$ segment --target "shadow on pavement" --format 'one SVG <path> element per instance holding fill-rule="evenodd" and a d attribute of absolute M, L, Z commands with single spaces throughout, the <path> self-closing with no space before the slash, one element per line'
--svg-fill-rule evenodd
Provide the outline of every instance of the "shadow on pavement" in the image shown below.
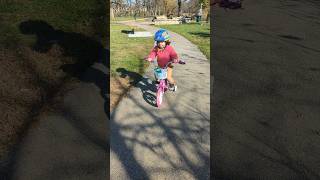
<path fill-rule="evenodd" d="M 210 121 L 207 115 L 203 114 L 201 110 L 193 107 L 188 107 L 183 113 L 175 110 L 175 103 L 181 101 L 180 98 L 189 96 L 191 92 L 184 92 L 180 91 L 181 96 L 176 97 L 176 102 L 171 102 L 167 98 L 168 105 L 167 116 L 162 116 L 156 112 L 151 111 L 138 101 L 136 99 L 141 97 L 128 97 L 134 104 L 135 109 L 141 109 L 141 113 L 118 112 L 116 107 L 111 116 L 111 151 L 115 153 L 126 173 L 130 179 L 150 179 L 150 171 L 159 173 L 170 174 L 172 169 L 179 170 L 184 170 L 189 172 L 197 179 L 209 179 L 209 169 L 210 159 L 209 154 L 203 148 L 197 144 L 202 141 L 209 141 L 209 128 Z M 145 96 L 151 92 L 155 92 L 155 85 L 147 78 L 143 77 L 137 73 L 128 71 L 122 67 L 116 70 L 122 78 L 129 77 L 133 78 L 132 85 L 140 89 Z M 135 156 L 135 146 L 140 146 L 144 149 L 153 153 L 153 156 L 159 158 L 169 165 L 170 168 L 160 168 L 150 169 L 145 167 Z M 130 123 L 129 121 L 123 124 L 121 123 L 133 117 L 139 119 L 147 115 L 152 122 L 144 123 Z M 180 164 L 173 160 L 172 154 L 163 149 L 169 144 L 178 155 L 179 161 L 184 163 Z M 190 156 L 190 152 L 186 152 L 188 148 L 183 146 L 188 143 L 193 154 L 199 158 L 199 163 L 194 163 Z M 123 134 L 127 130 L 131 130 L 130 137 Z M 177 122 L 173 124 L 168 122 L 174 118 Z M 161 137 L 159 141 L 153 141 L 150 139 Z M 144 140 L 140 139 L 141 136 L 149 137 Z M 144 100 L 150 104 L 148 97 Z M 197 118 L 197 125 L 193 124 Z M 156 98 L 153 94 L 151 99 Z M 195 99 L 193 103 L 197 103 Z M 156 129 L 158 131 L 151 132 Z M 204 137 L 207 133 L 208 136 Z"/>
<path fill-rule="evenodd" d="M 189 89 L 179 90 L 177 94 L 172 94 L 174 101 L 167 97 L 164 108 L 159 110 L 149 106 L 148 101 L 143 100 L 139 93 L 139 90 L 135 89 L 124 98 L 120 104 L 111 112 L 110 133 L 112 138 L 110 142 L 110 147 L 112 158 L 111 165 L 120 166 L 120 168 L 111 170 L 115 179 L 125 173 L 128 177 L 121 177 L 127 179 L 166 179 L 189 179 L 210 179 L 209 172 L 210 163 L 209 148 L 210 141 L 209 132 L 210 123 L 208 111 L 206 110 L 207 106 L 202 104 L 201 98 L 208 94 L 197 93 L 198 98 L 192 98 L 196 94 Z M 134 86 L 142 91 L 151 92 L 155 91 L 153 84 L 148 79 L 135 74 L 125 69 L 117 69 L 121 77 L 138 77 L 138 79 L 132 81 L 136 83 Z"/>
<path fill-rule="evenodd" d="M 66 32 L 56 29 L 46 22 L 41 20 L 30 20 L 19 23 L 19 28 L 22 34 L 27 35 L 36 35 L 36 42 L 33 46 L 33 50 L 42 53 L 47 53 L 55 43 L 62 49 L 63 56 L 70 57 L 73 59 L 73 63 L 62 65 L 60 68 L 69 75 L 76 78 L 85 83 L 92 83 L 99 88 L 100 94 L 104 101 L 104 111 L 106 119 L 102 119 L 101 121 L 93 122 L 89 122 L 88 119 L 82 119 L 76 115 L 69 111 L 69 109 L 62 107 L 61 110 L 70 122 L 72 126 L 76 128 L 78 132 L 88 138 L 93 143 L 105 150 L 106 153 L 109 152 L 109 143 L 106 139 L 108 133 L 106 130 L 109 123 L 107 118 L 110 118 L 109 98 L 108 95 L 110 91 L 108 86 L 109 78 L 108 69 L 109 71 L 109 50 L 105 49 L 103 45 L 95 39 L 79 33 L 70 32 Z M 20 139 L 11 154 L 9 165 L 7 172 L 6 178 L 12 178 L 14 174 L 13 168 L 18 159 L 17 154 L 19 147 L 22 142 L 22 139 Z M 32 122 L 31 122 L 25 126 L 22 134 L 25 135 L 30 127 Z M 101 64 L 100 68 L 94 68 L 93 64 Z M 81 164 L 77 165 L 80 169 Z M 47 100 L 50 104 L 50 99 Z M 55 97 L 53 93 L 52 98 Z"/>
<path fill-rule="evenodd" d="M 116 71 L 121 75 L 118 75 L 122 78 L 130 77 L 129 78 L 131 80 L 129 84 L 140 89 L 142 93 L 142 95 L 145 101 L 149 104 L 155 107 L 156 107 L 156 97 L 154 94 L 156 91 L 156 86 L 155 82 L 150 79 L 144 77 L 139 74 L 139 73 L 128 71 L 124 68 L 118 68 Z"/>
<path fill-rule="evenodd" d="M 168 116 L 161 116 L 157 113 L 149 110 L 132 97 L 131 99 L 137 108 L 141 109 L 143 113 L 131 114 L 124 116 L 116 122 L 112 119 L 124 112 L 114 112 L 111 117 L 111 137 L 112 135 L 111 149 L 117 156 L 129 177 L 132 179 L 150 179 L 149 172 L 134 156 L 133 152 L 135 146 L 139 146 L 153 153 L 153 156 L 157 157 L 167 163 L 170 168 L 158 169 L 152 169 L 153 174 L 155 172 L 170 174 L 170 169 L 181 170 L 183 169 L 189 172 L 197 179 L 209 179 L 209 171 L 210 157 L 202 147 L 197 145 L 203 138 L 209 142 L 209 129 L 207 125 L 211 122 L 208 117 L 202 113 L 200 109 L 196 109 L 190 108 L 182 114 L 173 108 L 169 108 L 167 111 Z M 151 123 L 132 124 L 126 124 L 119 123 L 133 116 L 137 119 L 145 115 L 149 116 L 152 121 Z M 183 165 L 179 164 L 173 160 L 178 157 L 173 157 L 170 153 L 165 151 L 164 147 L 169 144 L 172 146 L 174 152 L 176 152 Z M 193 150 L 194 156 L 198 156 L 200 163 L 194 163 L 188 153 L 186 147 L 184 147 L 185 144 L 189 144 L 189 148 Z M 131 129 L 133 134 L 129 136 L 123 136 L 120 132 Z M 197 114 L 197 125 L 191 125 L 194 120 L 191 114 Z M 170 107 L 174 107 L 175 102 L 170 102 L 167 98 L 168 106 Z M 176 119 L 178 126 L 168 122 L 172 119 Z M 162 137 L 161 140 L 155 142 L 150 139 L 156 137 Z M 137 137 L 144 136 L 149 137 L 145 140 L 142 140 Z M 181 97 L 177 97 L 175 101 L 180 101 Z M 158 129 L 158 133 L 151 131 L 157 129 Z M 208 134 L 208 135 L 205 139 L 204 134 Z M 185 95 L 188 93 L 181 93 Z"/>
<path fill-rule="evenodd" d="M 308 5 L 308 1 L 266 1 L 259 5 L 251 1 L 244 1 L 247 7 L 256 11 L 243 11 L 242 17 L 231 13 L 226 14 L 223 10 L 215 9 L 215 20 L 217 29 L 214 35 L 216 40 L 214 44 L 215 54 L 213 61 L 215 84 L 213 90 L 213 118 L 215 126 L 211 129 L 214 139 L 212 151 L 215 158 L 213 165 L 214 171 L 213 176 L 222 179 L 258 179 L 262 177 L 266 179 L 320 179 L 318 162 L 320 158 L 318 144 L 319 136 L 314 133 L 320 126 L 317 120 L 320 112 L 316 110 L 319 105 L 319 95 L 315 92 L 319 91 L 318 78 L 312 78 L 319 75 L 319 48 L 315 40 L 319 33 L 317 22 L 306 21 L 305 15 L 317 12 L 315 7 Z M 298 9 L 284 7 L 282 3 L 290 2 L 299 3 Z M 257 13 L 261 11 L 272 12 L 278 5 L 282 7 L 277 14 Z M 245 43 L 236 37 L 246 38 L 258 43 Z M 268 27 L 259 22 L 264 19 L 269 19 Z M 294 10 L 298 12 L 293 17 L 289 12 Z M 309 30 L 301 32 L 299 26 Z M 259 14 L 256 18 L 248 19 Z"/>
<path fill-rule="evenodd" d="M 242 38 L 236 37 L 226 36 L 222 36 L 216 35 L 216 37 L 228 39 L 238 40 L 251 43 L 255 43 L 257 41 L 254 40 Z"/>
<path fill-rule="evenodd" d="M 288 39 L 297 40 L 304 40 L 301 38 L 296 36 L 290 35 L 277 35 L 280 37 Z"/>

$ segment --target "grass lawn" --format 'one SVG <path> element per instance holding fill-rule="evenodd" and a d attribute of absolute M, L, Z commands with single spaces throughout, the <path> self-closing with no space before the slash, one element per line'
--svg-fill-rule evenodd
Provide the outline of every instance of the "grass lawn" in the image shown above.
<path fill-rule="evenodd" d="M 146 57 L 152 48 L 153 44 L 153 40 L 151 37 L 141 38 L 129 38 L 127 34 L 121 32 L 121 30 L 130 30 L 133 28 L 137 31 L 143 31 L 142 29 L 127 26 L 114 23 L 111 23 L 110 28 L 111 26 L 110 35 L 110 57 L 111 75 L 116 75 L 116 70 L 119 68 L 124 68 L 129 71 L 134 72 L 141 74 L 145 73 L 144 72 L 144 68 L 149 64 L 142 60 Z"/>
<path fill-rule="evenodd" d="M 197 23 L 191 23 L 193 24 L 189 24 L 169 25 L 161 25 L 158 27 L 164 28 L 177 33 L 183 36 L 193 43 L 198 46 L 202 53 L 206 56 L 209 61 L 210 57 L 210 24 L 204 23 L 201 25 Z"/>
<path fill-rule="evenodd" d="M 110 102 L 110 106 L 111 110 L 116 106 L 121 99 L 122 95 L 123 97 L 129 89 L 132 84 L 129 82 L 134 82 L 140 78 L 148 64 L 144 59 L 148 54 L 152 48 L 153 44 L 153 40 L 151 37 L 145 38 L 128 38 L 127 34 L 120 32 L 123 30 L 132 30 L 132 28 L 136 30 L 143 31 L 142 29 L 131 27 L 114 23 L 111 23 L 110 28 L 110 57 L 111 75 L 110 82 L 110 93 L 111 97 Z"/>
<path fill-rule="evenodd" d="M 1 3 L 0 10 L 0 33 L 5 35 L 0 36 L 0 43 L 7 42 L 12 38 L 20 42 L 29 38 L 21 34 L 18 29 L 18 25 L 23 21 L 30 20 L 43 20 L 55 28 L 65 31 L 71 31 L 85 34 L 91 36 L 95 36 L 99 41 L 102 35 L 106 33 L 102 32 L 107 30 L 106 27 L 102 27 L 107 23 L 104 23 L 106 16 L 105 8 L 103 6 L 105 1 L 85 0 L 74 1 L 54 0 L 50 0 L 46 1 L 40 0 L 27 1 L 23 0 L 18 0 L 14 1 L 6 1 Z M 106 35 L 102 38 L 106 39 Z"/>

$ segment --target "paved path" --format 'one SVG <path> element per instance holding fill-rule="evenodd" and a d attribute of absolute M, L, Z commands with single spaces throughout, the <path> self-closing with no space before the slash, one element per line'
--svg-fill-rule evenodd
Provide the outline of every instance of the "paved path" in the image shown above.
<path fill-rule="evenodd" d="M 213 48 L 215 53 L 213 57 L 214 87 L 214 108 L 212 119 L 215 125 L 212 130 L 214 137 L 211 148 L 213 154 L 214 174 L 217 179 L 280 179 L 285 180 L 320 179 L 320 85 L 319 81 L 320 73 L 320 6 L 319 1 L 305 0 L 244 0 L 243 4 L 244 10 L 225 10 L 221 8 L 214 7 L 214 37 Z"/>
<path fill-rule="evenodd" d="M 107 68 L 101 64 L 96 63 L 85 73 L 80 84 L 65 95 L 59 111 L 41 116 L 40 120 L 31 127 L 20 145 L 12 160 L 11 175 L 10 179 L 19 180 L 63 180 L 73 180 L 106 180 L 108 165 L 107 148 L 107 113 L 105 106 L 108 102 L 100 95 L 106 90 L 107 76 Z"/>
<path fill-rule="evenodd" d="M 210 122 L 210 104 L 210 69 L 209 62 L 196 46 L 181 36 L 171 32 L 174 41 L 173 45 L 180 57 L 188 63 L 185 65 L 175 65 L 174 76 L 178 84 L 178 89 L 177 93 L 168 92 L 165 96 L 163 108 L 159 109 L 154 106 L 155 100 L 155 86 L 152 82 L 152 70 L 150 66 L 145 76 L 118 105 L 111 114 L 111 136 L 110 171 L 111 179 L 178 179 L 209 179 L 210 155 L 210 138 L 209 134 Z M 138 26 L 154 33 L 157 29 L 144 23 L 128 22 L 124 24 Z M 152 44 L 149 45 L 151 50 Z"/>

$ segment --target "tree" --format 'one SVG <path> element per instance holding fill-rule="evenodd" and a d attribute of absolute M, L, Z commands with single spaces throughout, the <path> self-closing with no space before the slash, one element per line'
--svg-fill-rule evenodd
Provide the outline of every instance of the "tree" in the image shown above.
<path fill-rule="evenodd" d="M 210 11 L 210 7 L 209 0 L 199 0 L 199 4 L 203 3 L 202 4 L 203 12 L 203 16 L 206 17 L 206 21 L 208 22 L 209 21 Z"/>
<path fill-rule="evenodd" d="M 201 4 L 203 4 L 203 9 L 207 9 L 209 6 L 209 1 L 207 0 L 199 0 L 199 4 L 203 3 Z"/>
<path fill-rule="evenodd" d="M 181 0 L 178 0 L 178 16 L 180 16 L 181 10 Z"/>
<path fill-rule="evenodd" d="M 110 16 L 113 21 L 115 17 L 114 16 L 114 12 L 113 8 L 110 8 Z"/>
<path fill-rule="evenodd" d="M 167 16 L 171 14 L 176 14 L 175 10 L 177 7 L 177 5 L 176 0 L 165 0 L 161 1 L 163 2 L 163 9 L 164 7 L 163 12 L 163 14 L 167 15 Z"/>

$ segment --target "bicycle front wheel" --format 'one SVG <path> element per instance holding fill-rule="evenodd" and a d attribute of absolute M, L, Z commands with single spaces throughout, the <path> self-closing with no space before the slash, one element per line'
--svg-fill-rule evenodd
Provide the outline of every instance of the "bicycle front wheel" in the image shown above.
<path fill-rule="evenodd" d="M 160 108 L 161 104 L 162 104 L 164 91 L 162 88 L 159 88 L 157 92 L 157 107 Z"/>

